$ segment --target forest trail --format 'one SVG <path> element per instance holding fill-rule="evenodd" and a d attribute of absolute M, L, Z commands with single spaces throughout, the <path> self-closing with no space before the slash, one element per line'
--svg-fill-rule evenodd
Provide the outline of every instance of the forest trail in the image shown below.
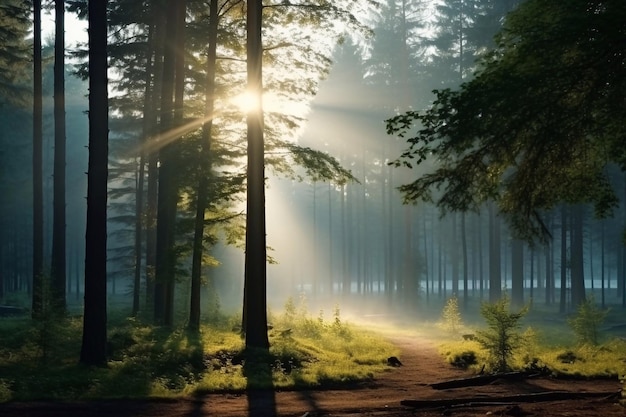
<path fill-rule="evenodd" d="M 486 386 L 450 389 L 441 391 L 434 390 L 427 384 L 471 376 L 470 372 L 454 368 L 443 361 L 432 342 L 419 337 L 402 335 L 388 337 L 400 350 L 399 358 L 403 366 L 391 367 L 373 380 L 338 389 L 295 391 L 270 391 L 235 394 L 209 394 L 196 398 L 169 400 L 114 400 L 68 403 L 37 402 L 31 403 L 12 403 L 0 405 L 0 416 L 51 417 L 64 417 L 70 415 L 96 417 L 146 417 L 150 416 L 179 417 L 352 417 L 360 416 L 387 417 L 442 416 L 442 409 L 416 411 L 409 407 L 401 406 L 400 401 L 408 399 L 432 399 L 523 394 L 547 390 L 588 391 L 618 391 L 620 387 L 619 380 L 556 380 L 548 378 L 538 378 L 521 381 L 497 381 Z M 512 409 L 510 405 L 495 405 L 476 407 L 462 407 L 446 411 L 445 415 L 468 417 L 491 415 L 516 415 L 555 416 L 592 416 L 623 417 L 626 413 L 624 407 L 602 399 L 575 400 L 520 404 L 520 409 Z"/>

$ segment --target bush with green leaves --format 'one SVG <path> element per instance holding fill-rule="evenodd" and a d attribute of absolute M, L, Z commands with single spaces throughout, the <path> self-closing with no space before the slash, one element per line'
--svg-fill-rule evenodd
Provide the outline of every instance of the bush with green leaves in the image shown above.
<path fill-rule="evenodd" d="M 459 312 L 458 300 L 456 296 L 453 296 L 447 300 L 446 304 L 443 309 L 442 314 L 442 327 L 447 331 L 451 333 L 457 333 L 462 326 L 462 320 L 460 310 Z"/>
<path fill-rule="evenodd" d="M 522 343 L 522 338 L 519 332 L 520 321 L 528 311 L 528 307 L 523 308 L 517 312 L 510 312 L 510 301 L 506 295 L 501 300 L 494 303 L 483 303 L 481 306 L 481 313 L 487 324 L 487 329 L 477 331 L 477 340 L 488 353 L 490 362 L 489 365 L 492 370 L 496 372 L 504 372 L 510 370 L 510 360 L 515 350 L 521 347 Z"/>
<path fill-rule="evenodd" d="M 597 345 L 599 341 L 599 329 L 608 314 L 608 310 L 603 310 L 597 306 L 593 296 L 589 296 L 586 300 L 579 304 L 576 315 L 571 318 L 568 323 L 574 332 L 580 345 Z"/>

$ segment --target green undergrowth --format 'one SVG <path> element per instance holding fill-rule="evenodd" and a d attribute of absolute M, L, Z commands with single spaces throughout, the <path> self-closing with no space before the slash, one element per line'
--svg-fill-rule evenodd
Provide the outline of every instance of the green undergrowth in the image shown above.
<path fill-rule="evenodd" d="M 333 386 L 367 380 L 386 369 L 386 358 L 398 354 L 397 349 L 378 334 L 342 321 L 337 308 L 331 320 L 323 320 L 323 313 L 313 318 L 304 310 L 291 310 L 288 301 L 285 314 L 270 316 L 270 351 L 245 351 L 238 317 L 224 318 L 202 326 L 197 335 L 184 328 L 160 328 L 129 318 L 111 320 L 107 347 L 109 359 L 107 368 L 91 368 L 78 365 L 83 320 L 68 318 L 57 324 L 54 332 L 44 331 L 27 319 L 11 318 L 0 321 L 0 401 L 67 400 L 106 398 L 134 398 L 191 396 L 209 392 L 234 392 L 252 388 L 297 389 L 306 387 Z"/>
<path fill-rule="evenodd" d="M 585 311 L 573 312 L 568 315 L 545 314 L 541 311 L 532 312 L 522 320 L 519 331 L 519 341 L 513 349 L 509 365 L 511 370 L 526 370 L 539 372 L 556 377 L 573 378 L 608 378 L 623 379 L 626 374 L 626 340 L 613 334 L 607 330 L 616 327 L 616 323 L 622 323 L 623 319 L 618 312 L 610 312 L 608 319 L 600 328 L 600 322 L 593 322 L 593 337 L 582 337 L 581 326 L 572 326 L 573 320 L 587 317 Z M 480 337 L 486 327 L 484 323 L 476 323 L 471 326 L 464 326 L 455 333 L 447 332 L 434 333 L 440 352 L 447 361 L 455 366 L 476 371 L 493 372 L 489 364 L 493 362 L 489 353 L 480 342 Z"/>
<path fill-rule="evenodd" d="M 512 357 L 511 366 L 512 370 L 533 370 L 557 377 L 588 378 L 622 378 L 626 373 L 626 341 L 619 339 L 614 339 L 599 345 L 572 345 L 554 346 L 530 340 L 526 342 L 516 350 Z M 477 341 L 455 340 L 448 340 L 439 342 L 439 350 L 446 360 L 455 366 L 480 371 L 489 361 L 488 353 Z"/>

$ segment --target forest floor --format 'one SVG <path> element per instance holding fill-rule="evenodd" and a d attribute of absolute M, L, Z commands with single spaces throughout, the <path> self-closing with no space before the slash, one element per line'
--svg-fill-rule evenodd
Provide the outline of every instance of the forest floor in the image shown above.
<path fill-rule="evenodd" d="M 545 378 L 536 378 L 514 381 L 498 380 L 484 386 L 438 390 L 433 389 L 429 384 L 453 379 L 473 376 L 471 372 L 455 368 L 445 362 L 432 342 L 412 336 L 393 336 L 389 339 L 399 347 L 402 366 L 389 368 L 387 372 L 376 376 L 373 380 L 337 389 L 328 389 L 297 391 L 276 391 L 224 394 L 208 394 L 196 398 L 157 400 L 106 400 L 68 403 L 52 402 L 8 403 L 0 405 L 0 416 L 57 417 L 70 415 L 96 417 L 144 417 L 151 416 L 174 417 L 292 417 L 354 417 L 358 416 L 397 417 L 421 416 L 428 417 L 447 415 L 462 417 L 493 415 L 498 416 L 589 416 L 624 417 L 626 409 L 617 403 L 617 399 L 597 398 L 539 402 L 512 402 L 488 405 L 476 404 L 444 409 L 414 409 L 400 404 L 404 400 L 454 399 L 462 398 L 490 397 L 551 391 L 586 392 L 618 392 L 622 386 L 616 379 L 572 380 Z"/>

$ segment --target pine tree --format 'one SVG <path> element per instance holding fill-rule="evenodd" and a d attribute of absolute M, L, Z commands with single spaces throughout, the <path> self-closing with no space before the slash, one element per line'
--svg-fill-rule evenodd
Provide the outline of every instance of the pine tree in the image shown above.
<path fill-rule="evenodd" d="M 84 315 L 82 344 L 79 362 L 87 365 L 106 366 L 107 316 L 107 253 L 106 249 L 107 235 L 107 187 L 108 165 L 108 108 L 107 45 L 107 0 L 89 0 L 89 163 L 87 201 L 87 214 Z"/>
<path fill-rule="evenodd" d="M 30 65 L 30 50 L 27 38 L 30 27 L 30 10 L 29 3 L 19 0 L 4 0 L 0 6 L 0 98 L 11 103 L 23 104 L 27 102 L 29 91 L 25 82 L 28 77 L 28 72 Z"/>
<path fill-rule="evenodd" d="M 520 324 L 520 320 L 524 317 L 528 310 L 526 306 L 517 312 L 510 312 L 509 307 L 510 303 L 508 297 L 504 296 L 499 301 L 492 303 L 482 303 L 480 311 L 487 324 L 487 330 L 478 330 L 477 335 L 478 342 L 489 352 L 491 363 L 493 370 L 497 372 L 504 372 L 509 370 L 510 366 L 510 361 L 514 351 L 520 346 L 521 341 L 521 337 L 518 331 Z"/>

